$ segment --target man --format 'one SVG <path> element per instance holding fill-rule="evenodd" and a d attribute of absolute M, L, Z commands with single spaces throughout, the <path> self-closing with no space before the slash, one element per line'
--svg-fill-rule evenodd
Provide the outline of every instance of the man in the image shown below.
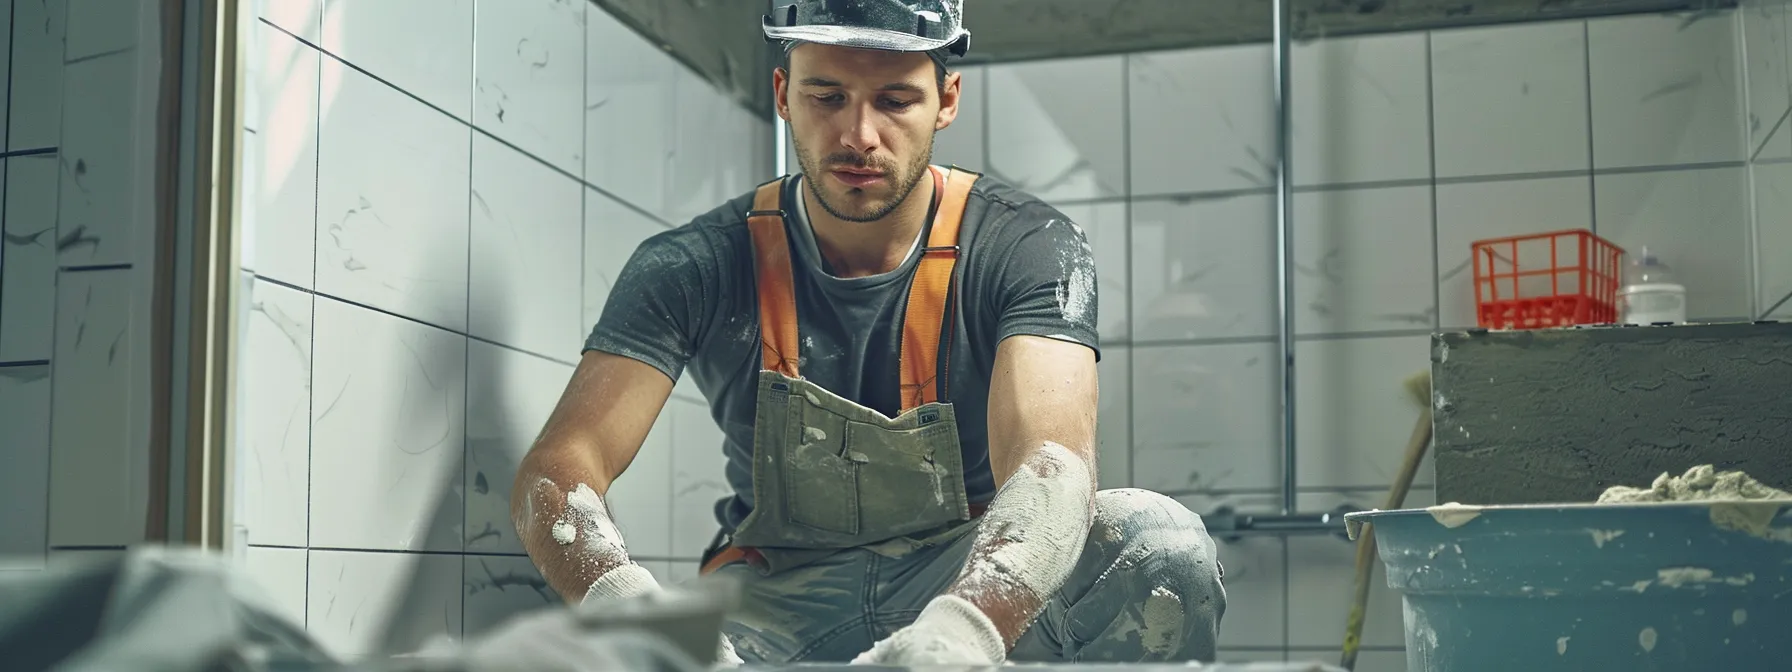
<path fill-rule="evenodd" d="M 773 72 L 778 113 L 793 133 L 802 173 L 763 186 L 639 247 L 621 274 L 564 396 L 519 470 L 513 506 L 520 537 L 550 585 L 571 601 L 629 597 L 659 589 L 650 575 L 631 562 L 601 496 L 632 460 L 679 376 L 688 368 L 726 435 L 727 477 L 736 494 L 717 505 L 722 531 L 703 569 L 740 580 L 744 603 L 724 627 L 725 662 L 853 661 L 890 664 L 1211 660 L 1225 599 L 1213 546 L 1197 516 L 1167 497 L 1137 490 L 1095 492 L 1096 292 L 1092 255 L 1081 230 L 1059 212 L 997 179 L 929 165 L 934 136 L 957 116 L 962 80 L 943 63 L 968 47 L 959 0 L 801 0 L 766 17 L 765 35 L 785 45 L 785 64 Z"/>

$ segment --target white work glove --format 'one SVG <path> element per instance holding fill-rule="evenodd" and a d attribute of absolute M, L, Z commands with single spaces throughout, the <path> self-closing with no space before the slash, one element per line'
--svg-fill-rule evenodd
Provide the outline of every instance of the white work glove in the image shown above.
<path fill-rule="evenodd" d="M 589 587 L 583 601 L 587 603 L 612 599 L 630 599 L 662 590 L 650 572 L 636 564 L 630 563 L 616 567 L 603 575 Z M 744 663 L 735 650 L 726 635 L 722 635 L 718 646 L 717 667 L 735 667 Z"/>
<path fill-rule="evenodd" d="M 850 662 L 857 664 L 903 665 L 999 665 L 1005 660 L 1006 650 L 1002 637 L 991 620 L 973 604 L 955 595 L 943 594 L 934 598 L 909 626 L 899 629 Z"/>

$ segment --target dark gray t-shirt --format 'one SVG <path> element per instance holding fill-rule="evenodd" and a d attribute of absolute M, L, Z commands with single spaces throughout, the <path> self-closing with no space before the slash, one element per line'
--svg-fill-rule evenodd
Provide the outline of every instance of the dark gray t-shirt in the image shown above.
<path fill-rule="evenodd" d="M 753 509 L 751 474 L 757 377 L 761 364 L 754 258 L 746 217 L 754 197 L 748 192 L 680 227 L 651 237 L 640 245 L 620 273 L 585 348 L 641 360 L 676 380 L 688 368 L 725 436 L 726 479 L 736 494 L 717 502 L 717 521 L 729 533 Z M 958 295 L 947 395 L 958 420 L 969 502 L 985 503 L 995 495 L 987 448 L 987 394 L 998 342 L 1012 335 L 1035 335 L 1076 342 L 1099 351 L 1094 257 L 1082 230 L 1056 209 L 994 178 L 984 175 L 973 185 L 960 233 L 961 255 L 956 268 Z M 840 278 L 829 274 L 807 223 L 796 210 L 797 179 L 785 185 L 787 238 L 795 249 L 792 259 L 799 332 L 799 369 L 805 378 L 845 398 L 893 417 L 900 411 L 898 370 L 901 324 L 920 246 L 894 271 L 870 277 Z"/>

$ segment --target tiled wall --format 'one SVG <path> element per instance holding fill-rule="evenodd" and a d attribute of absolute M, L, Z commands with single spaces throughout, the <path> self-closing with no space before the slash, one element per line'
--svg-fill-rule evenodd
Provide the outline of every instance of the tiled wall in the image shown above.
<path fill-rule="evenodd" d="M 1381 507 L 1418 413 L 1401 381 L 1428 368 L 1428 334 L 1473 325 L 1469 242 L 1485 238 L 1586 226 L 1630 249 L 1647 245 L 1675 266 L 1688 286 L 1694 319 L 1744 319 L 1769 303 L 1754 293 L 1748 175 L 1773 172 L 1785 193 L 1762 189 L 1762 264 L 1773 269 L 1767 208 L 1792 208 L 1792 173 L 1747 149 L 1767 144 L 1781 159 L 1792 153 L 1792 131 L 1764 132 L 1788 111 L 1784 12 L 1763 23 L 1728 11 L 1684 17 L 1655 15 L 1315 41 L 1294 48 L 1294 290 L 1299 502 L 1302 511 Z M 1279 509 L 1280 439 L 1272 47 L 1266 44 L 967 68 L 965 107 L 954 126 L 940 133 L 935 162 L 963 165 L 1006 178 L 1053 202 L 1084 226 L 1097 255 L 1103 338 L 1100 469 L 1105 487 L 1132 485 L 1172 494 L 1203 515 L 1225 505 L 1262 513 Z M 1221 639 L 1225 658 L 1243 660 L 1334 659 L 1342 639 L 1353 565 L 1353 546 L 1335 537 L 1294 536 L 1222 543 L 1230 601 Z M 1380 672 L 1404 667 L 1399 600 L 1377 576 L 1359 669 Z M 1743 96 L 1744 27 L 1757 78 L 1771 78 L 1770 95 Z M 1762 275 L 1764 296 L 1792 291 L 1791 268 Z M 1425 464 L 1407 506 L 1433 503 L 1431 468 Z M 1744 115 L 1751 112 L 1765 125 L 1749 139 Z M 1775 217 L 1779 239 L 1792 241 L 1792 228 Z"/>
<path fill-rule="evenodd" d="M 1740 11 L 1745 48 L 1751 156 L 1750 169 L 1752 180 L 1755 229 L 1754 247 L 1756 314 L 1776 321 L 1792 319 L 1792 257 L 1785 252 L 1792 247 L 1792 118 L 1792 79 L 1787 59 L 1792 52 L 1792 12 L 1785 0 L 1762 0 L 1746 3 Z"/>
<path fill-rule="evenodd" d="M 617 272 L 640 241 L 720 204 L 772 175 L 771 128 L 586 0 L 267 0 L 252 28 L 244 272 L 249 294 L 244 310 L 239 521 L 246 526 L 248 565 L 316 635 L 349 656 L 413 649 L 436 635 L 469 636 L 552 598 L 513 536 L 507 509 L 513 471 L 562 391 Z M 720 436 L 695 388 L 680 385 L 641 451 L 609 496 L 634 556 L 665 581 L 696 575 L 696 559 L 713 532 L 712 505 L 722 494 Z"/>
<path fill-rule="evenodd" d="M 0 230 L 0 467 L 0 570 L 37 568 L 63 557 L 113 553 L 145 538 L 149 489 L 149 315 L 155 209 L 152 200 L 159 20 L 152 4 L 77 0 L 17 0 L 0 3 L 0 71 L 6 72 L 6 98 L 0 101 Z"/>

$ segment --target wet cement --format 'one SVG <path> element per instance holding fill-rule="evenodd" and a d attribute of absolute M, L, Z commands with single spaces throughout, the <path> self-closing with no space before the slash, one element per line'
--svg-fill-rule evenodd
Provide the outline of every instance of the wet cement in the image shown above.
<path fill-rule="evenodd" d="M 1711 464 L 1721 471 L 1742 470 L 1775 489 L 1792 488 L 1792 401 L 1792 323 L 1731 324 L 1593 328 L 1499 332 L 1477 331 L 1435 335 L 1432 347 L 1434 442 L 1438 500 L 1480 504 L 1592 502 L 1609 486 L 1648 484 L 1663 472 L 1678 474 L 1695 465 Z"/>

